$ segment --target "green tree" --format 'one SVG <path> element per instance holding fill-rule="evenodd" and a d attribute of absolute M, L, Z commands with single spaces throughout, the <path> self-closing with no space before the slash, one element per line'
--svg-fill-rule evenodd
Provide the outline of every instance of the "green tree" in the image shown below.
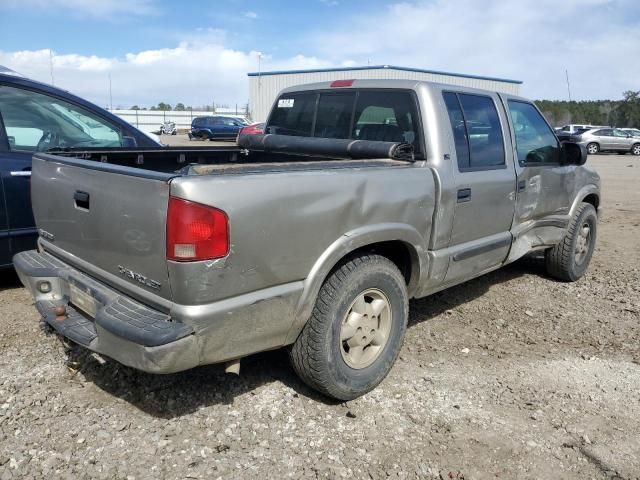
<path fill-rule="evenodd" d="M 134 105 L 130 107 L 130 110 L 140 110 L 140 107 L 138 105 Z"/>
<path fill-rule="evenodd" d="M 166 111 L 171 111 L 172 109 L 171 105 L 163 102 L 160 102 L 157 107 L 157 110 Z"/>

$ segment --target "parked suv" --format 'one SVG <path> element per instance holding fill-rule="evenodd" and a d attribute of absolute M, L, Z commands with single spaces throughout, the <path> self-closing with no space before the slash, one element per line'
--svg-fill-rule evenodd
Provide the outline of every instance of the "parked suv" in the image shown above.
<path fill-rule="evenodd" d="M 34 153 L 61 149 L 70 150 L 81 148 L 160 147 L 158 143 L 128 123 L 103 109 L 63 90 L 27 79 L 5 68 L 0 67 L 0 268 L 10 266 L 12 256 L 21 251 L 35 248 L 37 233 L 31 207 L 30 184 L 32 157 Z"/>
<path fill-rule="evenodd" d="M 640 139 L 632 136 L 632 134 L 616 128 L 606 128 L 602 129 L 594 129 L 586 131 L 576 136 L 572 140 L 586 147 L 589 154 L 595 154 L 601 151 L 614 151 L 623 154 L 630 152 L 634 155 L 640 155 Z"/>
<path fill-rule="evenodd" d="M 216 139 L 223 140 L 235 140 L 240 129 L 246 125 L 241 119 L 232 117 L 218 116 L 204 116 L 194 118 L 192 122 L 191 130 L 188 135 L 190 139 L 194 138 L 206 140 L 212 140 Z"/>

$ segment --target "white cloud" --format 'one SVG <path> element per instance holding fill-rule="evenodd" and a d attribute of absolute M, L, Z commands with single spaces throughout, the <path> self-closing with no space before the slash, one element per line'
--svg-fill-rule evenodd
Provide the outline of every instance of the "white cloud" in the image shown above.
<path fill-rule="evenodd" d="M 111 75 L 114 106 L 119 105 L 125 107 L 135 104 L 150 106 L 162 101 L 172 104 L 178 102 L 194 105 L 204 105 L 213 102 L 242 107 L 248 100 L 248 86 L 247 73 L 258 69 L 258 52 L 235 50 L 224 45 L 224 32 L 206 29 L 179 43 L 176 47 L 127 53 L 124 57 L 103 57 L 53 53 L 54 82 L 56 86 L 63 88 L 103 106 L 108 105 L 109 91 L 109 75 Z M 49 49 L 8 52 L 0 51 L 0 63 L 30 78 L 51 83 Z M 278 70 L 296 68 L 319 68 L 333 66 L 328 62 L 312 56 L 298 55 L 283 59 L 274 59 L 268 54 L 261 54 L 261 70 Z"/>
<path fill-rule="evenodd" d="M 346 19 L 342 25 L 315 35 L 309 43 L 318 47 L 317 55 L 335 63 L 347 58 L 365 66 L 369 57 L 375 64 L 390 64 L 524 80 L 522 94 L 536 98 L 566 98 L 565 68 L 569 70 L 573 98 L 620 98 L 622 91 L 639 88 L 640 66 L 631 52 L 640 43 L 639 4 L 632 0 L 522 0 L 512 2 L 465 0 L 429 0 L 393 4 L 377 12 Z"/>
<path fill-rule="evenodd" d="M 248 11 L 244 13 L 244 16 L 247 18 L 254 19 L 258 18 L 258 14 L 256 12 L 252 11 Z"/>

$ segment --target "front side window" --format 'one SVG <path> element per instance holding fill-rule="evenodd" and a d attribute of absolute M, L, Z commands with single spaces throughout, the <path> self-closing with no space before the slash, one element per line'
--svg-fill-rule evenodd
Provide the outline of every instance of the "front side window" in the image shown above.
<path fill-rule="evenodd" d="M 560 158 L 560 148 L 557 139 L 548 125 L 537 109 L 532 105 L 525 102 L 509 100 L 508 105 L 515 136 L 518 159 L 521 164 L 539 164 L 558 163 Z"/>
<path fill-rule="evenodd" d="M 269 120 L 267 133 L 283 135 L 300 136 L 311 136 L 317 94 L 313 92 L 288 95 L 286 94 L 277 100 Z"/>
<path fill-rule="evenodd" d="M 0 86 L 0 108 L 11 150 L 36 151 L 45 151 L 55 148 L 108 147 L 122 147 L 122 133 L 120 127 L 109 122 L 89 110 L 58 98 L 28 90 L 7 86 Z"/>
<path fill-rule="evenodd" d="M 491 97 L 478 95 L 449 92 L 444 92 L 443 96 L 448 110 L 450 122 L 453 132 L 459 169 L 462 171 L 467 170 L 502 168 L 505 164 L 504 146 L 501 125 L 495 105 Z"/>
<path fill-rule="evenodd" d="M 628 135 L 627 132 L 618 129 L 614 129 L 613 132 L 614 136 L 619 137 L 627 138 Z"/>

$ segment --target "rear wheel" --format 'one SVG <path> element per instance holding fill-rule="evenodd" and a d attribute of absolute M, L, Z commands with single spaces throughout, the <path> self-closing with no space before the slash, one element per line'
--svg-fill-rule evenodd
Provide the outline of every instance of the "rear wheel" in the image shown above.
<path fill-rule="evenodd" d="M 548 250 L 545 255 L 547 271 L 551 276 L 564 281 L 575 281 L 582 277 L 586 271 L 594 250 L 597 230 L 597 214 L 592 204 L 582 203 L 576 211 L 570 222 L 569 227 L 562 241 L 554 247 Z"/>
<path fill-rule="evenodd" d="M 588 153 L 593 155 L 598 153 L 600 149 L 599 145 L 596 143 L 589 143 L 587 146 L 587 151 Z"/>
<path fill-rule="evenodd" d="M 396 265 L 386 258 L 378 255 L 362 255 L 347 261 L 330 275 L 321 288 L 312 315 L 298 338 L 290 349 L 290 357 L 294 369 L 305 383 L 328 396 L 342 400 L 349 400 L 362 395 L 376 387 L 386 376 L 395 362 L 403 341 L 408 315 L 408 297 L 404 278 Z"/>
<path fill-rule="evenodd" d="M 631 152 L 633 155 L 640 156 L 640 143 L 637 143 L 632 146 Z"/>

